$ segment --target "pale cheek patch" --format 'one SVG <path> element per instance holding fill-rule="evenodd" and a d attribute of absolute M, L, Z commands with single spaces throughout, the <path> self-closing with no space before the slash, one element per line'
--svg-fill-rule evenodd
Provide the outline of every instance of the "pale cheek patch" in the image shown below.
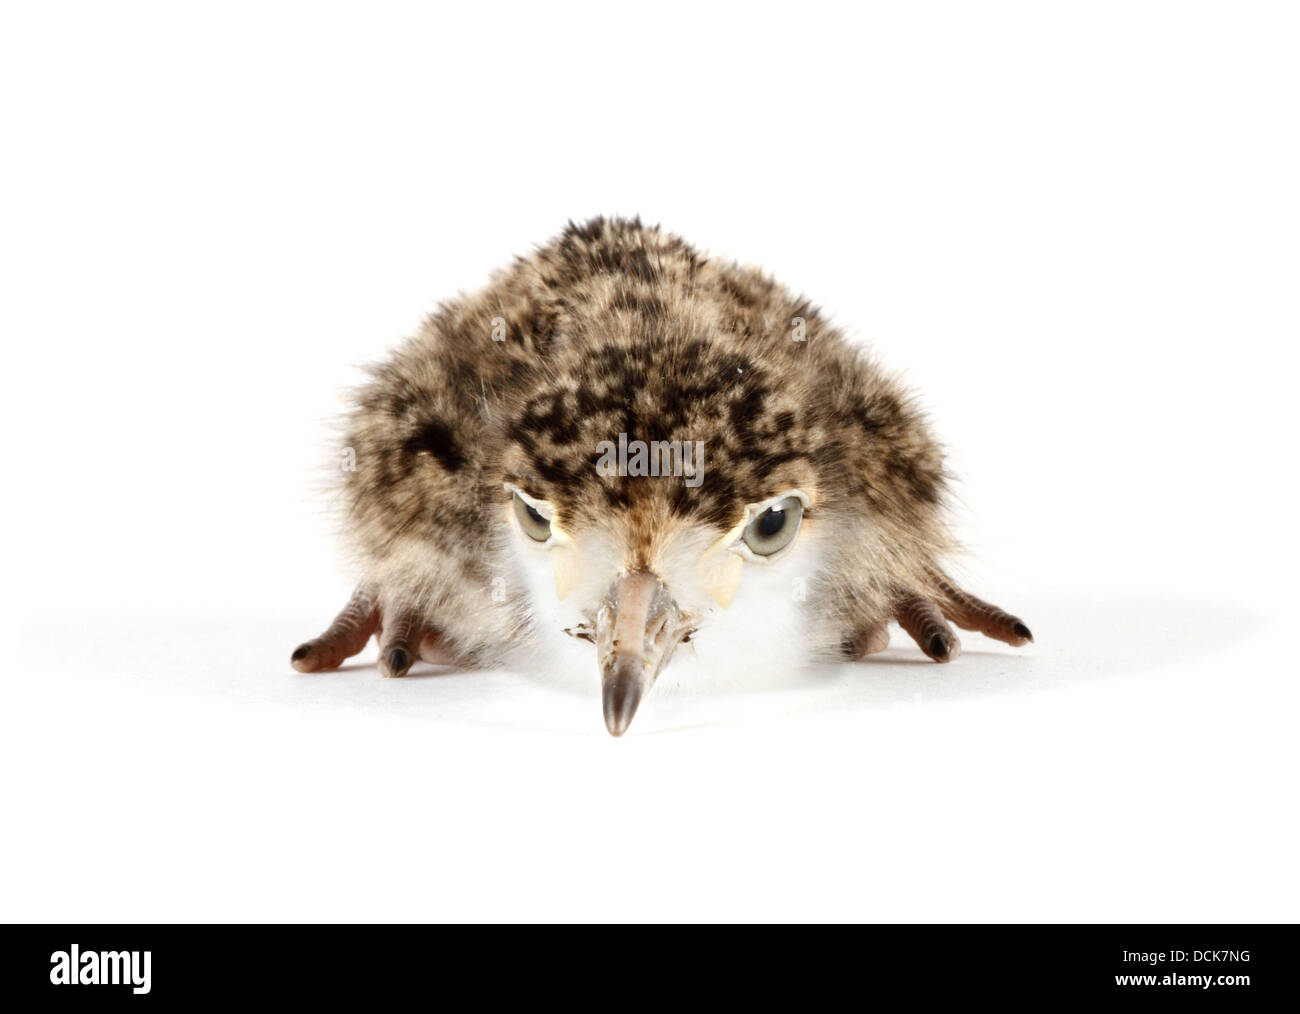
<path fill-rule="evenodd" d="M 744 530 L 747 520 L 731 530 L 713 543 L 699 559 L 696 567 L 701 583 L 708 593 L 721 608 L 727 609 L 735 597 L 744 569 L 744 560 L 736 553 L 728 551 Z"/>
<path fill-rule="evenodd" d="M 580 556 L 576 548 L 556 543 L 550 550 L 554 573 L 556 596 L 561 600 L 567 598 L 577 584 L 581 575 Z"/>
<path fill-rule="evenodd" d="M 703 582 L 707 591 L 722 609 L 726 609 L 731 605 L 740 583 L 744 568 L 744 561 L 738 554 L 727 552 L 713 557 L 703 563 Z"/>

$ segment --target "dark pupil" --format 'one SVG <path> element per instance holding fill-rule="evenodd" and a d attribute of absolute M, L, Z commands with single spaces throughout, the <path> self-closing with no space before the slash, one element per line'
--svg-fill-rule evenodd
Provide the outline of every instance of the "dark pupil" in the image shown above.
<path fill-rule="evenodd" d="M 779 533 L 783 528 L 786 522 L 786 515 L 784 510 L 774 507 L 764 512 L 760 517 L 757 526 L 758 534 L 764 538 L 769 538 Z"/>
<path fill-rule="evenodd" d="M 529 518 L 539 524 L 545 524 L 546 522 L 543 516 L 534 508 L 532 506 L 525 503 L 524 505 Z"/>

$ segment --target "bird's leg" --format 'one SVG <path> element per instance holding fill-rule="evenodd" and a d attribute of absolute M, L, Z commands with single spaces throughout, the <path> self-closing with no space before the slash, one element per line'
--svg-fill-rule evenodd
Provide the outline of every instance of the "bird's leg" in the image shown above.
<path fill-rule="evenodd" d="M 978 632 L 1017 647 L 1033 640 L 1030 630 L 1022 620 L 962 590 L 936 570 L 932 575 L 934 583 L 930 596 L 900 590 L 896 596 L 893 617 L 913 639 L 927 656 L 937 662 L 951 661 L 961 653 L 960 642 L 948 621 L 963 629 Z M 843 652 L 846 657 L 856 660 L 888 648 L 889 639 L 885 623 L 879 622 L 862 628 L 844 641 Z"/>
<path fill-rule="evenodd" d="M 1031 631 L 1023 621 L 993 605 L 977 598 L 957 587 L 944 575 L 935 573 L 935 577 L 942 597 L 940 604 L 945 615 L 962 629 L 976 631 L 1014 646 L 1019 646 L 1034 640 Z"/>
<path fill-rule="evenodd" d="M 959 640 L 946 621 L 942 612 L 936 604 L 916 594 L 907 594 L 900 598 L 896 607 L 895 617 L 901 626 L 913 639 L 927 656 L 937 662 L 948 662 L 959 656 L 961 648 Z"/>
<path fill-rule="evenodd" d="M 458 659 L 439 633 L 421 622 L 416 614 L 408 610 L 393 609 L 390 618 L 386 615 L 382 621 L 378 667 L 383 676 L 400 677 L 408 673 L 415 660 L 419 659 L 432 664 L 448 665 L 457 663 Z"/>
<path fill-rule="evenodd" d="M 406 675 L 416 658 L 416 650 L 422 635 L 417 629 L 414 617 L 408 612 L 396 611 L 390 616 L 383 617 L 378 664 L 381 674 L 388 677 L 398 677 Z"/>
<path fill-rule="evenodd" d="M 325 632 L 299 646 L 292 654 L 291 663 L 296 670 L 304 674 L 337 668 L 344 661 L 362 650 L 371 636 L 379 629 L 380 621 L 377 596 L 373 591 L 364 587 L 359 587 Z"/>
<path fill-rule="evenodd" d="M 857 633 L 846 639 L 843 645 L 843 653 L 846 658 L 856 661 L 869 655 L 878 653 L 887 649 L 889 645 L 889 637 L 888 628 L 886 622 L 881 622 L 860 629 Z"/>
<path fill-rule="evenodd" d="M 377 592 L 361 586 L 323 634 L 297 647 L 290 662 L 297 671 L 307 673 L 335 669 L 347 659 L 361 652 L 372 635 L 378 635 L 380 643 L 379 669 L 386 676 L 404 676 L 417 658 L 435 664 L 454 664 L 458 659 L 436 631 L 420 622 L 415 613 L 394 607 L 382 608 Z"/>

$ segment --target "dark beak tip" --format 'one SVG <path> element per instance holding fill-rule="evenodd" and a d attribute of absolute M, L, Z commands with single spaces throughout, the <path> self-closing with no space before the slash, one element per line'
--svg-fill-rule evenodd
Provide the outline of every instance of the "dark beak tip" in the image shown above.
<path fill-rule="evenodd" d="M 615 737 L 621 737 L 630 725 L 639 705 L 641 695 L 635 687 L 624 684 L 612 683 L 605 688 L 603 698 L 605 724 L 610 734 Z"/>

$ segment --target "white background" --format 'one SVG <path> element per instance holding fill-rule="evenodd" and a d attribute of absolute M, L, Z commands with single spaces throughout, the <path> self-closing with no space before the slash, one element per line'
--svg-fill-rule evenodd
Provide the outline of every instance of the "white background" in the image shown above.
<path fill-rule="evenodd" d="M 0 709 L 0 916 L 9 920 L 436 920 L 443 919 L 1296 920 L 1297 902 L 1294 399 L 1300 260 L 1299 26 L 1292 6 L 1238 3 L 524 6 L 356 4 L 6 4 L 0 19 L 0 326 L 3 332 L 5 661 Z M 577 218 L 636 212 L 719 254 L 757 263 L 822 305 L 920 391 L 959 475 L 968 583 L 1029 621 L 1038 643 L 1017 651 L 968 635 L 958 663 L 935 667 L 901 639 L 877 662 L 717 691 L 660 685 L 623 741 L 604 732 L 595 680 L 582 693 L 526 673 L 445 673 L 382 681 L 369 663 L 315 678 L 292 673 L 288 652 L 327 621 L 350 591 L 319 496 L 333 454 L 331 423 L 357 374 L 444 299 Z"/>

